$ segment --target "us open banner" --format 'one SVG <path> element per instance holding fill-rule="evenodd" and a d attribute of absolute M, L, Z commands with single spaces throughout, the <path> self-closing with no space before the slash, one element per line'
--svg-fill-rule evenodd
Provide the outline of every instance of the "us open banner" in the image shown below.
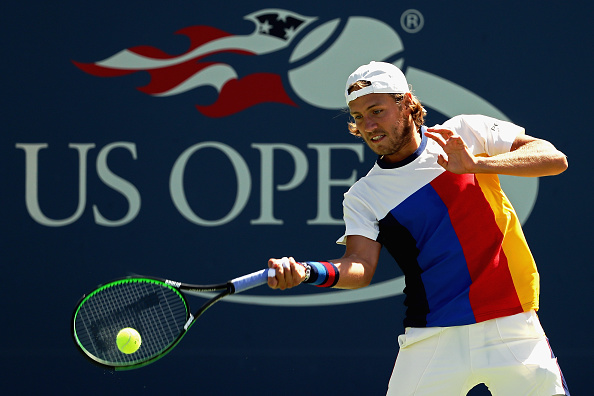
<path fill-rule="evenodd" d="M 243 3 L 160 2 L 83 4 L 68 1 L 52 6 L 36 1 L 26 4 L 4 4 L 3 116 L 2 150 L 3 220 L 2 256 L 7 281 L 1 292 L 10 325 L 1 331 L 9 343 L 1 350 L 4 360 L 12 363 L 3 373 L 10 394 L 26 386 L 34 393 L 58 392 L 62 394 L 155 393 L 189 386 L 202 394 L 337 395 L 385 394 L 402 332 L 404 278 L 394 261 L 383 252 L 373 284 L 357 291 L 322 290 L 304 285 L 284 293 L 263 287 L 230 297 L 202 317 L 196 327 L 166 359 L 135 372 L 108 374 L 86 362 L 73 347 L 68 322 L 78 298 L 101 282 L 132 274 L 151 275 L 197 283 L 215 283 L 265 267 L 269 257 L 293 256 L 299 260 L 327 260 L 340 257 L 344 248 L 334 243 L 343 234 L 342 196 L 355 181 L 366 174 L 376 159 L 362 141 L 348 134 L 344 89 L 346 78 L 357 67 L 372 60 L 390 62 L 400 67 L 428 112 L 426 123 L 431 126 L 459 114 L 483 114 L 525 126 L 527 134 L 549 140 L 569 157 L 570 170 L 560 176 L 542 179 L 501 177 L 503 187 L 519 215 L 541 275 L 541 319 L 573 393 L 587 394 L 584 360 L 593 352 L 566 335 L 568 319 L 577 319 L 585 333 L 593 324 L 576 301 L 587 301 L 592 271 L 584 251 L 591 241 L 592 210 L 583 197 L 589 196 L 584 150 L 592 140 L 582 115 L 592 100 L 588 97 L 591 30 L 586 17 L 593 6 L 580 1 L 560 7 L 517 4 L 508 9 L 496 2 L 359 4 L 355 2 Z M 484 386 L 470 394 L 488 394 Z"/>

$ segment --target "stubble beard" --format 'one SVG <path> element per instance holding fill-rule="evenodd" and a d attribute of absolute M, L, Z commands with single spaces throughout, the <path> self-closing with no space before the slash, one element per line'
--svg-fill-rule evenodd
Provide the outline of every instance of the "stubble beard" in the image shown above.
<path fill-rule="evenodd" d="M 414 127 L 408 119 L 401 119 L 394 125 L 390 134 L 386 134 L 386 138 L 388 139 L 388 145 L 384 147 L 375 147 L 374 152 L 380 156 L 389 156 L 398 153 L 411 144 L 416 129 Z"/>

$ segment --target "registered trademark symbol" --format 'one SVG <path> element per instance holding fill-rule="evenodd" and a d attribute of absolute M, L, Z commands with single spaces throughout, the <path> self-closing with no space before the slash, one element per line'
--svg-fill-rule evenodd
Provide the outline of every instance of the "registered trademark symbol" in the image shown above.
<path fill-rule="evenodd" d="M 409 33 L 417 33 L 423 28 L 424 24 L 424 19 L 422 14 L 418 10 L 412 9 L 404 11 L 400 19 L 401 26 L 403 30 Z"/>

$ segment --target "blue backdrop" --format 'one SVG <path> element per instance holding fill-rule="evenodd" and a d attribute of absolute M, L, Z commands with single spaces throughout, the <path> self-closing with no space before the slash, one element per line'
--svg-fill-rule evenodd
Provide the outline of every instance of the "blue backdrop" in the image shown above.
<path fill-rule="evenodd" d="M 393 364 L 404 311 L 399 268 L 383 254 L 373 286 L 364 292 L 322 291 L 305 286 L 284 293 L 260 288 L 209 310 L 171 355 L 144 369 L 121 373 L 106 372 L 88 363 L 75 349 L 70 334 L 71 312 L 80 296 L 101 282 L 132 273 L 156 275 L 187 282 L 218 282 L 265 267 L 269 257 L 292 255 L 301 260 L 340 258 L 343 249 L 334 243 L 341 234 L 342 193 L 372 166 L 375 156 L 347 131 L 342 89 L 345 79 L 354 68 L 373 59 L 398 63 L 428 110 L 428 126 L 460 113 L 483 113 L 507 119 L 525 127 L 528 134 L 547 139 L 568 155 L 570 169 L 560 176 L 537 179 L 504 179 L 504 186 L 523 219 L 525 232 L 541 273 L 541 319 L 574 396 L 589 394 L 592 346 L 582 340 L 594 330 L 590 310 L 593 271 L 587 252 L 592 245 L 589 158 L 583 149 L 594 143 L 587 129 L 592 101 L 592 4 L 584 1 L 549 3 L 485 1 L 364 3 L 352 1 L 197 2 L 118 1 L 49 3 L 40 1 L 2 2 L 2 126 L 0 160 L 3 284 L 0 290 L 6 323 L 2 328 L 2 385 L 8 394 L 24 389 L 36 394 L 153 394 L 166 391 L 199 391 L 203 394 L 314 395 L 384 395 Z M 486 394 L 481 386 L 470 393 Z"/>

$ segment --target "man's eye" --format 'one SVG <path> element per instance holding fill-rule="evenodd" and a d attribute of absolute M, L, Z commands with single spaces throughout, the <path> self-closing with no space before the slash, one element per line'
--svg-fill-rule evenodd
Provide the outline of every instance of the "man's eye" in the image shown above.
<path fill-rule="evenodd" d="M 382 110 L 380 109 L 375 109 L 377 110 L 373 110 L 373 114 L 377 114 L 376 115 L 382 112 Z"/>

